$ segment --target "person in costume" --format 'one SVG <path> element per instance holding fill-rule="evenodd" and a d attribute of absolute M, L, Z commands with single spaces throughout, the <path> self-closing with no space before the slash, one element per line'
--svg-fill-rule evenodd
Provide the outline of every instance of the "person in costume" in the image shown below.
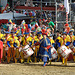
<path fill-rule="evenodd" d="M 25 44 L 25 35 L 20 36 L 22 37 L 18 36 L 18 39 L 20 43 L 20 48 L 24 48 Z M 24 61 L 24 54 L 20 49 L 20 62 L 23 63 Z"/>
<path fill-rule="evenodd" d="M 2 40 L 3 36 L 2 31 L 1 33 L 1 28 L 0 31 L 0 40 Z"/>
<path fill-rule="evenodd" d="M 65 45 L 69 50 L 70 40 L 70 36 L 66 34 L 68 33 L 64 32 L 63 33 L 63 45 Z M 67 65 L 67 62 L 68 58 L 64 59 L 65 58 L 62 58 L 63 64 Z"/>
<path fill-rule="evenodd" d="M 70 46 L 72 44 L 74 46 L 74 40 L 75 36 L 73 35 L 73 31 L 75 31 L 71 29 L 69 33 L 70 39 Z M 74 59 L 75 62 L 75 51 L 74 47 L 72 48 L 71 49 L 74 53 L 74 55 L 70 54 L 69 57 L 69 59 Z"/>
<path fill-rule="evenodd" d="M 56 34 L 56 40 L 55 38 L 56 47 L 55 48 L 57 49 L 58 57 L 57 61 L 59 61 L 59 60 L 61 56 L 58 51 L 59 49 L 63 44 L 63 40 L 60 36 L 60 33 L 57 29 Z"/>
<path fill-rule="evenodd" d="M 39 40 L 36 35 L 34 30 L 33 32 L 32 30 L 31 35 L 32 33 L 32 45 L 33 45 L 37 42 L 39 42 Z M 39 46 L 33 46 L 34 52 L 35 62 L 37 62 L 37 58 L 35 57 L 37 57 L 37 53 L 39 49 Z"/>
<path fill-rule="evenodd" d="M 3 63 L 6 59 L 8 48 L 7 44 L 7 40 L 9 36 L 9 33 L 11 32 L 6 31 L 4 37 L 2 38 L 3 42 L 3 56 L 2 61 Z"/>
<path fill-rule="evenodd" d="M 19 58 L 19 51 L 20 43 L 18 39 L 14 38 L 14 44 L 15 56 L 15 62 L 16 64 Z M 19 33 L 17 36 L 21 36 Z"/>
<path fill-rule="evenodd" d="M 42 32 L 40 31 L 41 32 L 37 32 L 37 37 L 39 41 L 43 38 Z M 38 53 L 39 51 L 38 49 L 37 56 L 38 58 Z M 42 62 L 41 58 L 40 61 L 41 62 Z M 38 47 L 40 47 L 39 45 Z"/>
<path fill-rule="evenodd" d="M 39 45 L 38 44 L 40 45 L 39 52 L 39 54 L 41 57 L 44 63 L 43 66 L 45 67 L 47 63 L 48 58 L 50 61 L 51 59 L 51 49 L 50 51 L 51 45 L 50 41 L 47 37 L 47 33 L 42 33 L 43 37 L 40 41 L 40 42 L 35 43 L 35 45 Z"/>
<path fill-rule="evenodd" d="M 25 34 L 25 45 L 27 45 L 31 46 L 32 44 L 32 38 L 28 32 L 23 33 Z M 28 64 L 30 60 L 31 63 L 32 62 L 31 59 L 31 57 L 28 57 L 27 62 Z"/>
<path fill-rule="evenodd" d="M 0 39 L 0 63 L 1 65 L 1 61 L 3 56 L 3 43 Z"/>
<path fill-rule="evenodd" d="M 55 41 L 53 39 L 53 35 L 51 34 L 49 35 L 48 36 L 48 37 L 50 41 L 52 47 L 55 47 Z M 51 60 L 50 63 L 51 65 Z"/>
<path fill-rule="evenodd" d="M 15 54 L 14 45 L 15 39 L 14 41 L 15 37 L 14 39 L 14 34 L 15 33 L 11 32 L 11 36 L 7 39 L 7 44 L 9 48 L 7 54 L 7 61 L 9 64 L 12 57 L 13 61 L 15 60 Z"/>

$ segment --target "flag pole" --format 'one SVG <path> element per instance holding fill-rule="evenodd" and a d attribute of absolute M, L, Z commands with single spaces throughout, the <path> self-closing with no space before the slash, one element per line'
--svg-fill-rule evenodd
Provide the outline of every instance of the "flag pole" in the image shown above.
<path fill-rule="evenodd" d="M 68 23 L 68 19 L 69 9 L 69 4 L 68 0 L 64 0 L 64 6 L 66 9 L 66 23 Z"/>
<path fill-rule="evenodd" d="M 68 12 L 66 12 L 66 22 L 68 25 Z"/>
<path fill-rule="evenodd" d="M 56 4 L 56 31 L 58 27 L 57 22 L 57 1 Z"/>

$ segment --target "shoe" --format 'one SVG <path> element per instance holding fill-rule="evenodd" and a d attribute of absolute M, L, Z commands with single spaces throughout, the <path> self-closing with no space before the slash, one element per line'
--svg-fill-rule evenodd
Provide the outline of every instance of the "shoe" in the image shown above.
<path fill-rule="evenodd" d="M 47 64 L 48 63 L 44 63 L 43 67 L 45 67 Z"/>
<path fill-rule="evenodd" d="M 32 63 L 32 60 L 29 61 Z"/>

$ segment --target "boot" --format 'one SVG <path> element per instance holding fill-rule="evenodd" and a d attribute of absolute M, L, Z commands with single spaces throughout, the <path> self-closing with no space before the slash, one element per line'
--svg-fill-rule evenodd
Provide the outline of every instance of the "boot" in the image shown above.
<path fill-rule="evenodd" d="M 37 58 L 35 56 L 35 62 L 37 62 Z"/>
<path fill-rule="evenodd" d="M 17 58 L 15 58 L 15 63 L 17 63 Z"/>
<path fill-rule="evenodd" d="M 65 60 L 65 66 L 67 66 L 67 57 Z"/>
<path fill-rule="evenodd" d="M 73 57 L 75 63 L 75 54 Z"/>
<path fill-rule="evenodd" d="M 51 64 L 51 59 L 50 61 L 50 66 Z"/>
<path fill-rule="evenodd" d="M 21 59 L 21 63 L 24 63 L 24 59 Z"/>
<path fill-rule="evenodd" d="M 29 63 L 30 58 L 28 56 L 27 63 Z"/>
<path fill-rule="evenodd" d="M 7 57 L 7 62 L 10 63 L 10 57 Z"/>
<path fill-rule="evenodd" d="M 43 66 L 44 68 L 47 64 L 48 63 L 44 62 Z"/>
<path fill-rule="evenodd" d="M 63 57 L 62 59 L 62 64 L 66 63 L 65 62 L 65 59 Z"/>

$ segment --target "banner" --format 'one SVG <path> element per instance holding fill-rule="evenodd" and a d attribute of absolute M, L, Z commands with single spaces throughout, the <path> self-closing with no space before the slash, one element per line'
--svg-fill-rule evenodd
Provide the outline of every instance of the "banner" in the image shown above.
<path fill-rule="evenodd" d="M 68 0 L 64 0 L 64 6 L 66 9 L 67 14 L 69 14 L 69 5 Z"/>

